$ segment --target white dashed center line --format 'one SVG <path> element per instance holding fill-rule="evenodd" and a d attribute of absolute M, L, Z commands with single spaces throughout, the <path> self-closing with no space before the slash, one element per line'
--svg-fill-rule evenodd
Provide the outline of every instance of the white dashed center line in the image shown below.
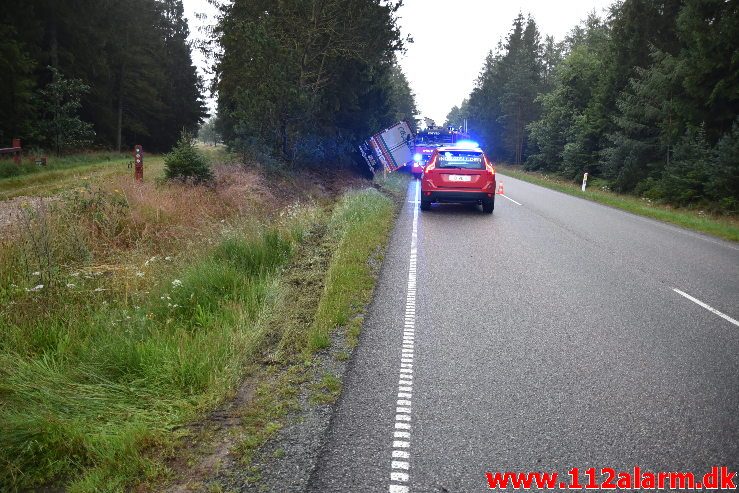
<path fill-rule="evenodd" d="M 504 194 L 498 194 L 505 198 L 514 203 L 520 206 L 522 206 L 522 204 Z"/>
<path fill-rule="evenodd" d="M 415 189 L 415 195 L 416 199 L 413 208 L 413 218 L 406 304 L 405 308 L 404 323 L 396 402 L 395 417 L 390 465 L 390 476 L 389 493 L 407 493 L 411 490 L 409 485 L 410 457 L 411 418 L 413 383 L 413 358 L 415 330 L 416 296 L 418 209 L 417 205 L 420 191 L 418 180 Z"/>
<path fill-rule="evenodd" d="M 673 291 L 679 294 L 689 300 L 704 308 L 713 313 L 723 318 L 736 326 L 739 326 L 739 321 L 736 320 L 703 302 L 680 290 L 676 288 L 673 288 Z"/>

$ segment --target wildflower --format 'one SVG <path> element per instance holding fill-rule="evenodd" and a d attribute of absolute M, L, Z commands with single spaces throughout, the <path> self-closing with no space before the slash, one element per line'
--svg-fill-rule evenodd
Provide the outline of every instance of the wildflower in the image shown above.
<path fill-rule="evenodd" d="M 136 276 L 138 277 L 142 277 L 144 276 L 144 272 L 138 271 L 137 273 L 136 271 Z"/>
<path fill-rule="evenodd" d="M 35 292 L 39 291 L 44 288 L 44 284 L 40 284 L 30 289 L 26 289 L 27 292 Z"/>
<path fill-rule="evenodd" d="M 182 281 L 178 279 L 176 279 L 171 282 L 173 288 L 177 288 L 182 286 Z"/>
<path fill-rule="evenodd" d="M 72 289 L 76 287 L 76 285 L 72 283 L 68 283 L 67 282 L 66 287 Z"/>

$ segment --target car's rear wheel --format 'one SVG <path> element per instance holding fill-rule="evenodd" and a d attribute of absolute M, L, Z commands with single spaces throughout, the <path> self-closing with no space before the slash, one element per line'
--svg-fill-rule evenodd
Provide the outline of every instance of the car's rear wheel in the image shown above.
<path fill-rule="evenodd" d="M 483 199 L 482 202 L 482 211 L 485 213 L 492 213 L 494 209 L 494 198 L 491 198 L 487 199 Z"/>
<path fill-rule="evenodd" d="M 423 199 L 422 197 L 420 204 L 420 208 L 422 211 L 426 211 L 430 210 L 431 206 L 431 201 L 426 199 Z"/>

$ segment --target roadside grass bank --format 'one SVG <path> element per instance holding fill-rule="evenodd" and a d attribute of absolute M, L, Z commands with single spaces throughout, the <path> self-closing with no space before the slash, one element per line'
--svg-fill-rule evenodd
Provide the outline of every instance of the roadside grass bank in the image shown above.
<path fill-rule="evenodd" d="M 301 382 L 311 380 L 304 372 L 313 368 L 312 358 L 315 353 L 329 346 L 332 334 L 341 327 L 349 337 L 356 338 L 361 324 L 361 316 L 373 293 L 376 272 L 375 265 L 381 262 L 381 256 L 395 218 L 394 203 L 389 197 L 374 189 L 348 191 L 339 201 L 323 227 L 323 232 L 318 231 L 310 246 L 304 249 L 300 258 L 301 268 L 293 271 L 287 285 L 283 284 L 283 294 L 271 316 L 272 337 L 278 341 L 273 358 L 285 365 L 287 374 Z M 271 392 L 262 390 L 260 394 L 272 396 L 266 406 L 253 406 L 245 422 L 247 438 L 238 446 L 245 462 L 249 462 L 250 454 L 281 426 L 267 426 L 259 416 L 265 414 L 273 421 L 295 408 L 295 395 L 277 380 Z M 325 374 L 316 386 L 318 401 L 328 403 L 322 389 L 335 399 L 338 383 Z M 288 377 L 292 388 L 296 380 Z M 273 399 L 281 394 L 286 399 Z"/>
<path fill-rule="evenodd" d="M 523 171 L 520 167 L 500 164 L 496 164 L 496 169 L 504 175 L 582 198 L 627 211 L 635 214 L 673 224 L 699 232 L 706 233 L 724 239 L 732 241 L 739 241 L 739 219 L 735 216 L 728 216 L 711 214 L 699 209 L 676 208 L 661 204 L 655 203 L 647 199 L 623 194 L 618 194 L 601 188 L 597 179 L 589 182 L 585 193 L 581 191 L 581 186 L 563 179 L 540 173 Z"/>
<path fill-rule="evenodd" d="M 269 341 L 259 359 L 252 365 L 235 398 L 213 416 L 191 428 L 188 443 L 196 443 L 178 454 L 168 491 L 216 491 L 236 488 L 245 491 L 277 491 L 281 486 L 270 483 L 281 469 L 277 462 L 291 459 L 289 451 L 294 447 L 300 450 L 301 473 L 296 473 L 294 465 L 287 466 L 293 485 L 304 473 L 307 481 L 311 452 L 304 442 L 316 442 L 324 431 L 316 422 L 330 415 L 333 404 L 342 392 L 341 372 L 335 366 L 344 365 L 357 341 L 364 311 L 370 301 L 386 244 L 398 210 L 398 195 L 393 186 L 405 189 L 406 179 L 400 178 L 368 188 L 350 190 L 322 214 L 321 218 L 305 236 L 276 283 L 275 296 L 260 322 Z"/>
<path fill-rule="evenodd" d="M 291 217 L 271 217 L 278 204 L 256 174 L 236 167 L 219 167 L 214 187 L 190 187 L 174 184 L 134 184 L 127 178 L 113 178 L 102 187 L 76 187 L 43 208 L 25 208 L 21 218 L 2 234 L 0 249 L 0 436 L 0 489 L 23 490 L 54 482 L 74 491 L 117 491 L 136 480 L 159 475 L 159 465 L 147 458 L 146 449 L 170 446 L 176 437 L 175 427 L 218 403 L 241 378 L 241 362 L 260 346 L 253 322 L 271 292 L 274 279 L 312 219 L 312 206 L 295 207 Z"/>
<path fill-rule="evenodd" d="M 248 399 L 251 412 L 243 415 L 247 433 L 239 445 L 244 460 L 279 427 L 279 417 L 289 409 L 294 388 L 310 376 L 299 368 L 311 369 L 311 355 L 320 348 L 311 344 L 317 305 L 328 304 L 320 331 L 330 331 L 359 312 L 372 294 L 365 268 L 368 259 L 378 255 L 394 220 L 392 200 L 375 189 L 351 190 L 331 209 L 316 204 L 334 202 L 313 188 L 287 205 L 265 184 L 262 173 L 236 166 L 218 166 L 212 188 L 148 182 L 136 186 L 126 177 L 113 176 L 101 186 L 75 187 L 41 208 L 25 208 L 20 219 L 0 241 L 0 433 L 0 489 L 14 491 L 54 485 L 73 491 L 122 491 L 133 486 L 147 490 L 172 475 L 164 460 L 175 455 L 188 435 L 186 424 L 196 422 L 234 396 L 247 371 L 266 375 L 254 395 L 265 399 Z M 315 387 L 321 403 L 337 396 L 336 382 L 325 376 Z M 290 271 L 295 279 L 303 272 L 314 281 L 286 287 Z M 322 245 L 315 271 L 304 268 L 314 255 L 313 245 Z M 292 296 L 311 292 L 303 311 L 289 309 L 300 304 Z M 356 240 L 372 230 L 380 237 Z M 335 275 L 323 277 L 326 268 Z"/>

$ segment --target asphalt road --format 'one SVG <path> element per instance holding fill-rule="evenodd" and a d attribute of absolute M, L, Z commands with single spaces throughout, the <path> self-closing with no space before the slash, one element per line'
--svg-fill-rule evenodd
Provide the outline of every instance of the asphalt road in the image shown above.
<path fill-rule="evenodd" d="M 739 319 L 739 246 L 502 176 L 507 196 L 521 205 L 498 195 L 494 215 L 458 205 L 435 206 L 430 212 L 416 213 L 415 182 L 411 182 L 406 205 L 396 226 L 375 295 L 318 466 L 311 479 L 310 492 L 488 492 L 485 471 L 559 471 L 563 476 L 571 467 L 692 471 L 701 475 L 716 465 L 739 471 L 739 326 L 675 292 L 675 288 L 734 319 Z M 417 220 L 416 282 L 409 282 L 415 213 Z"/>

